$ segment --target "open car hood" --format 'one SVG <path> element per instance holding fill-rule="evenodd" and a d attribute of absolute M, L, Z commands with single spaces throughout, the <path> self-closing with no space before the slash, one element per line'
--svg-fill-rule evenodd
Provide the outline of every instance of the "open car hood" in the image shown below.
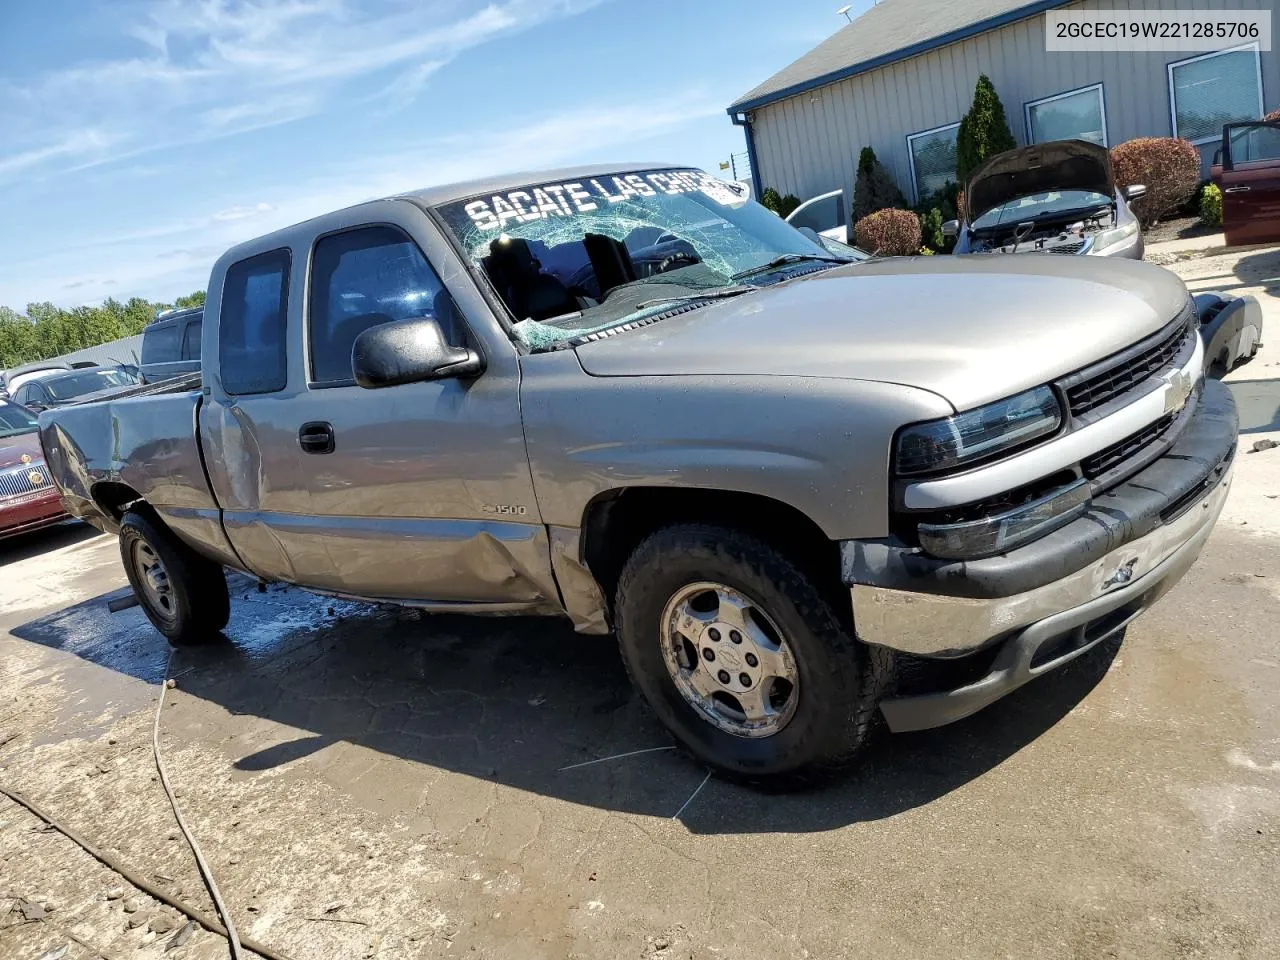
<path fill-rule="evenodd" d="M 1014 149 L 992 157 L 971 175 L 966 190 L 967 220 L 971 223 L 990 210 L 1021 197 L 1058 190 L 1092 191 L 1111 197 L 1116 193 L 1108 149 L 1083 140 L 1061 140 Z"/>

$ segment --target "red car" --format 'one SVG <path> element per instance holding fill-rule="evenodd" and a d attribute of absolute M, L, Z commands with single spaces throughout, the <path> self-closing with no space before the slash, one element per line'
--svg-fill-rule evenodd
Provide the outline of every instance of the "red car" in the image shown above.
<path fill-rule="evenodd" d="M 69 518 L 47 470 L 37 431 L 37 416 L 22 406 L 0 399 L 0 539 L 61 522 Z"/>
<path fill-rule="evenodd" d="M 1216 154 L 1211 177 L 1223 193 L 1223 223 L 1227 243 L 1232 246 L 1280 241 L 1280 122 L 1259 121 L 1224 125 L 1223 146 Z"/>

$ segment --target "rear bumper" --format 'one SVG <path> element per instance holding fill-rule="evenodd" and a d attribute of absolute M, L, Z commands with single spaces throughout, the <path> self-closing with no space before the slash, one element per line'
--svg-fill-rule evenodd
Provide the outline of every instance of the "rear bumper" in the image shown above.
<path fill-rule="evenodd" d="M 1116 632 L 1172 587 L 1196 559 L 1221 511 L 1230 486 L 1237 433 L 1234 404 L 1225 386 L 1210 380 L 1190 422 L 1166 454 L 1126 482 L 1098 498 L 1091 513 L 1036 542 L 997 557 L 966 563 L 922 558 L 918 549 L 881 543 L 843 543 L 846 582 L 851 586 L 856 627 L 861 640 L 927 658 L 958 658 L 999 646 L 990 670 L 983 678 L 958 689 L 886 701 L 881 707 L 892 730 L 911 730 L 937 726 L 969 715 L 1039 675 L 1064 664 Z"/>
<path fill-rule="evenodd" d="M 63 506 L 60 498 L 55 492 L 50 496 L 44 496 L 32 499 L 9 501 L 0 501 L 0 539 L 17 535 L 62 522 L 70 518 Z"/>

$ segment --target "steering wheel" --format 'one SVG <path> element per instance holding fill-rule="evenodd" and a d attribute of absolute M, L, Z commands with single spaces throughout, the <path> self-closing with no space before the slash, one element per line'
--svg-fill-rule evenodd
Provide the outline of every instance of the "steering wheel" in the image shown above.
<path fill-rule="evenodd" d="M 662 259 L 655 270 L 655 275 L 663 273 L 686 266 L 694 265 L 702 262 L 700 258 L 685 251 L 677 251 Z"/>

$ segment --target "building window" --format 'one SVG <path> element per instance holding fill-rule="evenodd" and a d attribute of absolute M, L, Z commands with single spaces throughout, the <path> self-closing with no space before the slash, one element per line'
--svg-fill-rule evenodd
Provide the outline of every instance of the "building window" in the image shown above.
<path fill-rule="evenodd" d="M 1108 145 L 1102 83 L 1030 102 L 1024 107 L 1029 143 L 1043 143 L 1056 140 L 1081 139 L 1104 147 Z"/>
<path fill-rule="evenodd" d="M 947 182 L 957 182 L 957 165 L 956 144 L 959 122 L 910 135 L 907 140 L 911 166 L 912 186 L 917 202 L 945 186 Z"/>
<path fill-rule="evenodd" d="M 1186 139 L 1196 145 L 1220 139 L 1223 125 L 1229 122 L 1255 120 L 1262 116 L 1262 89 L 1259 48 L 1257 43 L 1192 58 L 1168 65 L 1170 98 L 1174 136 Z"/>

